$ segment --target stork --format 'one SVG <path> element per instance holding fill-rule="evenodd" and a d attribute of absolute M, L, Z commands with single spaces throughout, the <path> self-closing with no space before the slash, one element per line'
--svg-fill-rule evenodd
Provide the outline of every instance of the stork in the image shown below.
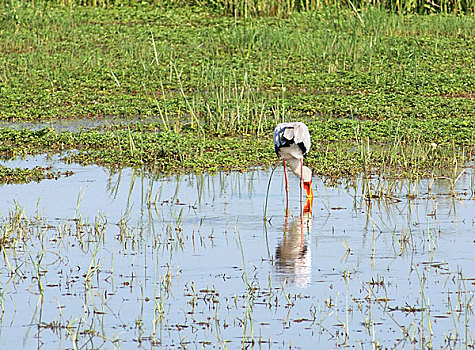
<path fill-rule="evenodd" d="M 310 139 L 310 134 L 307 126 L 301 122 L 293 122 L 289 123 L 281 123 L 277 125 L 274 131 L 274 145 L 277 155 L 281 157 L 283 161 L 286 189 L 287 202 L 288 204 L 289 191 L 289 187 L 286 166 L 287 162 L 291 170 L 296 176 L 300 178 L 300 200 L 302 204 L 302 189 L 305 189 L 307 199 L 313 200 L 312 177 L 312 172 L 308 167 L 303 165 L 303 158 L 308 153 L 311 144 Z"/>

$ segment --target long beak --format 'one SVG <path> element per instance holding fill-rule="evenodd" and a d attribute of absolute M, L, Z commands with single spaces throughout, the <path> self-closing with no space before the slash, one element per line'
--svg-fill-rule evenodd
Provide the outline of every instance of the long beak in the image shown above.
<path fill-rule="evenodd" d="M 314 195 L 313 194 L 312 182 L 310 181 L 308 182 L 304 182 L 303 184 L 304 190 L 305 188 L 306 197 L 310 199 L 313 199 Z"/>

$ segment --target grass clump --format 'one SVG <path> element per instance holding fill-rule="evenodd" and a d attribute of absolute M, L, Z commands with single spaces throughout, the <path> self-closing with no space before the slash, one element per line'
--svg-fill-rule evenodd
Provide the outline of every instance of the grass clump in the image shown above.
<path fill-rule="evenodd" d="M 376 6 L 385 10 L 397 13 L 416 13 L 420 14 L 441 13 L 472 13 L 475 9 L 475 0 L 435 0 L 431 1 L 417 0 L 355 0 L 346 2 L 337 0 L 303 0 L 293 1 L 271 0 L 172 0 L 146 0 L 140 2 L 133 0 L 56 0 L 49 2 L 59 5 L 68 6 L 77 5 L 97 7 L 108 7 L 128 5 L 136 5 L 140 3 L 147 3 L 155 6 L 173 8 L 179 6 L 203 6 L 214 9 L 225 15 L 230 15 L 238 17 L 273 16 L 282 17 L 295 12 L 304 11 L 320 11 L 333 7 L 341 9 L 351 9 L 355 11 L 365 9 L 372 6 Z"/>

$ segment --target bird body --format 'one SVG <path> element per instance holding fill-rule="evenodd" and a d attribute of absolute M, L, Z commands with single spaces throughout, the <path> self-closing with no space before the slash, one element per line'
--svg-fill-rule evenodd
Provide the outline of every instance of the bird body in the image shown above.
<path fill-rule="evenodd" d="M 282 156 L 282 152 L 290 155 L 296 158 L 303 158 L 308 152 L 310 148 L 310 134 L 307 126 L 301 122 L 293 122 L 289 123 L 281 123 L 277 125 L 274 131 L 274 145 L 276 153 Z"/>
<path fill-rule="evenodd" d="M 292 122 L 290 123 L 281 123 L 277 125 L 274 131 L 274 147 L 276 152 L 283 160 L 285 175 L 287 196 L 288 194 L 288 181 L 286 173 L 286 161 L 293 173 L 301 179 L 301 186 L 305 189 L 307 197 L 313 197 L 312 182 L 312 173 L 310 169 L 303 165 L 303 158 L 308 152 L 311 146 L 309 129 L 303 122 Z"/>

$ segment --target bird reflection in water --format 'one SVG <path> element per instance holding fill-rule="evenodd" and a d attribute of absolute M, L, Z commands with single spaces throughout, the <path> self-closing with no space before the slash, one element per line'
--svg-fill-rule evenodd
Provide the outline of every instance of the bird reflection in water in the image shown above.
<path fill-rule="evenodd" d="M 310 231 L 312 223 L 312 212 L 313 198 L 307 198 L 303 211 L 299 216 L 293 218 L 289 225 L 289 209 L 286 210 L 286 216 L 283 229 L 283 238 L 279 243 L 276 250 L 276 268 L 287 281 L 300 287 L 306 287 L 310 284 L 311 278 L 311 250 L 309 247 L 310 236 L 308 234 Z"/>

